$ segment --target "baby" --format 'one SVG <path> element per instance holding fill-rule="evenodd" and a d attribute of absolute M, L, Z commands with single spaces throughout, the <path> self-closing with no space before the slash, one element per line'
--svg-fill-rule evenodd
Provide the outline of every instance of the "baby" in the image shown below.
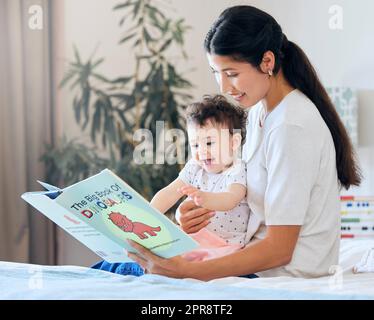
<path fill-rule="evenodd" d="M 194 103 L 188 107 L 186 117 L 189 142 L 192 153 L 192 159 L 188 161 L 175 180 L 157 193 L 151 201 L 151 205 L 163 213 L 169 209 L 182 197 L 186 195 L 193 199 L 196 205 L 216 212 L 215 216 L 207 226 L 191 236 L 200 244 L 199 248 L 184 255 L 187 260 L 205 260 L 222 256 L 238 250 L 247 244 L 250 239 L 246 239 L 247 228 L 250 212 L 246 199 L 246 170 L 245 163 L 238 158 L 241 147 L 244 143 L 246 132 L 246 123 L 247 115 L 244 110 L 231 104 L 221 95 L 215 96 L 205 96 L 201 102 Z"/>

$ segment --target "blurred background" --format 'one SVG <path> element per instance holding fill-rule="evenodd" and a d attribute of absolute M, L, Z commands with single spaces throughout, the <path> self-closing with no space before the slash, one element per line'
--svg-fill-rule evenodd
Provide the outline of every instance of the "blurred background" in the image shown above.
<path fill-rule="evenodd" d="M 69 264 L 87 266 L 97 261 L 98 257 L 26 204 L 20 197 L 23 192 L 41 190 L 36 180 L 41 180 L 63 187 L 93 174 L 106 167 L 111 168 L 149 200 L 155 192 L 176 177 L 180 168 L 179 164 L 134 164 L 132 156 L 137 143 L 133 139 L 133 133 L 140 128 L 148 128 L 155 138 L 151 149 L 162 158 L 175 155 L 177 150 L 168 147 L 160 156 L 158 147 L 163 139 L 158 139 L 156 121 L 164 121 L 166 128 L 184 129 L 183 110 L 188 102 L 198 99 L 204 94 L 219 92 L 206 60 L 203 44 L 206 32 L 222 10 L 229 6 L 241 4 L 255 5 L 274 16 L 289 39 L 300 45 L 308 55 L 328 90 L 351 136 L 364 176 L 361 187 L 342 191 L 343 196 L 351 195 L 371 198 L 374 194 L 374 84 L 373 78 L 374 24 L 372 17 L 374 2 L 367 0 L 315 0 L 259 0 L 255 1 L 207 0 L 0 0 L 0 260 L 46 264 Z M 184 150 L 185 141 L 181 140 L 177 144 Z"/>

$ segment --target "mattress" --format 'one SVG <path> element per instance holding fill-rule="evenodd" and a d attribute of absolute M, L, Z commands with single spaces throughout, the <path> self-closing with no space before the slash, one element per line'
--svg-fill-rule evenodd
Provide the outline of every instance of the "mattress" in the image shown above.
<path fill-rule="evenodd" d="M 359 262 L 364 253 L 369 249 L 374 247 L 374 240 L 350 240 L 342 240 L 339 265 L 334 269 L 335 273 L 325 277 L 310 279 L 283 277 L 260 278 L 252 279 L 233 277 L 228 277 L 205 282 L 194 279 L 174 279 L 163 276 L 147 274 L 141 277 L 125 276 L 79 266 L 48 266 L 0 261 L 0 299 L 40 299 L 44 300 L 53 299 L 74 299 L 82 300 L 93 299 L 174 300 L 182 299 L 187 300 L 241 300 L 245 299 L 294 300 L 335 300 L 374 299 L 374 273 L 352 273 L 353 265 Z"/>

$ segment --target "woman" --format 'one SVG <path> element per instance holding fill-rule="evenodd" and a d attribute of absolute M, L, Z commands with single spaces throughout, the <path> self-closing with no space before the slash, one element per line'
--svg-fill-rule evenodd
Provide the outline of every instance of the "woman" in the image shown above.
<path fill-rule="evenodd" d="M 229 276 L 252 274 L 267 276 L 315 277 L 327 275 L 331 266 L 338 263 L 340 236 L 340 215 L 339 188 L 359 185 L 361 178 L 350 141 L 342 123 L 306 55 L 295 43 L 289 41 L 274 18 L 259 9 L 249 6 L 235 6 L 225 10 L 211 28 L 205 39 L 205 47 L 210 65 L 222 92 L 231 95 L 244 108 L 250 108 L 247 143 L 243 151 L 243 159 L 247 161 L 248 203 L 252 210 L 249 225 L 250 244 L 242 250 L 227 257 L 201 262 L 187 262 L 181 258 L 163 259 L 154 255 L 136 243 L 130 242 L 140 254 L 128 254 L 131 258 L 140 264 L 147 272 L 180 278 L 188 277 L 205 280 Z M 186 232 L 193 233 L 207 225 L 210 216 L 207 210 L 196 207 L 191 200 L 180 205 L 180 224 Z"/>

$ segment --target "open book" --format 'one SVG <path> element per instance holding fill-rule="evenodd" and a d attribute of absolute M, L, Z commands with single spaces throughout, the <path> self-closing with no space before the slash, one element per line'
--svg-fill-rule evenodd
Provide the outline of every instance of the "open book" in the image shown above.
<path fill-rule="evenodd" d="M 169 219 L 154 208 L 139 194 L 110 170 L 106 169 L 97 174 L 63 189 L 58 188 L 45 183 L 40 183 L 49 191 L 39 192 L 28 192 L 23 194 L 22 198 L 102 258 L 110 263 L 130 261 L 125 251 L 136 252 L 125 240 L 130 239 L 135 241 L 147 248 L 157 255 L 166 258 L 176 256 L 196 248 L 198 244 Z"/>

